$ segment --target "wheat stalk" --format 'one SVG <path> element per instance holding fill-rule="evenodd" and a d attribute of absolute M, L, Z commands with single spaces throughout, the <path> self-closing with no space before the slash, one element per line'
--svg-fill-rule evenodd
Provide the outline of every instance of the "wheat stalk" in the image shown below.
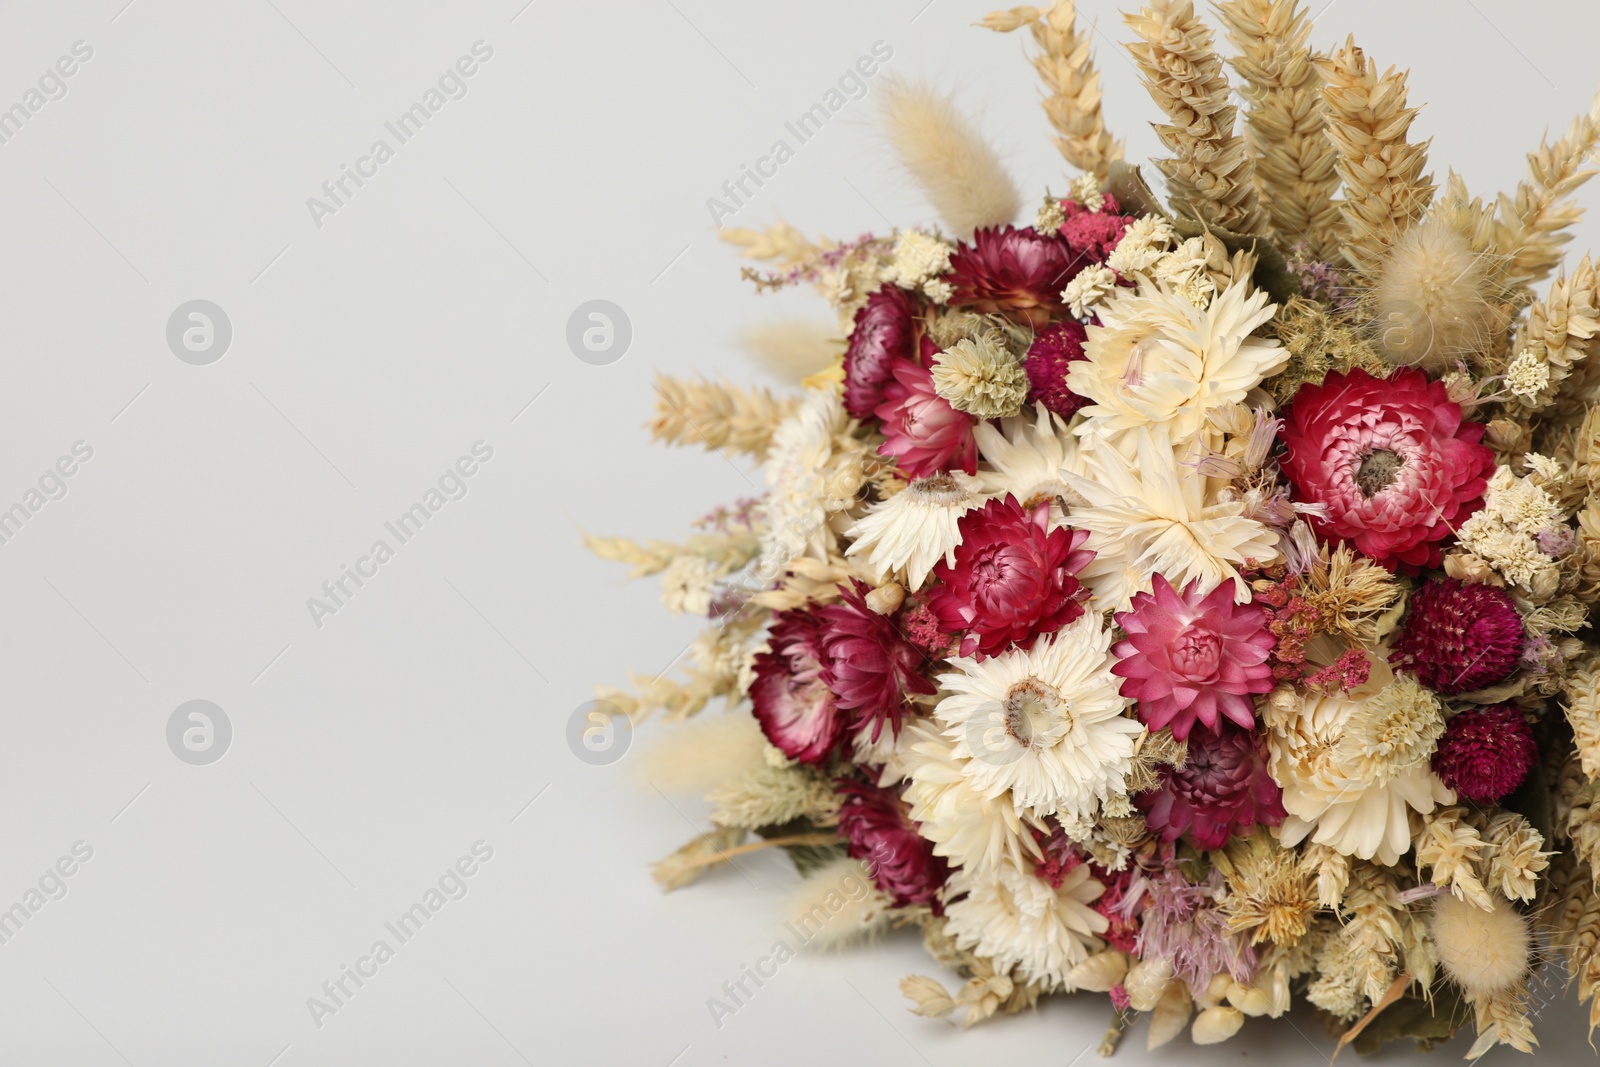
<path fill-rule="evenodd" d="M 1316 64 L 1326 83 L 1321 92 L 1327 107 L 1328 135 L 1338 154 L 1337 168 L 1345 188 L 1341 208 L 1347 228 L 1345 255 L 1359 271 L 1375 271 L 1387 247 L 1427 209 L 1435 189 L 1431 178 L 1425 175 L 1428 142 L 1413 145 L 1406 136 L 1417 109 L 1406 107 L 1406 75 L 1391 67 L 1380 76 L 1375 65 L 1351 39 Z"/>
<path fill-rule="evenodd" d="M 1539 149 L 1528 154 L 1529 177 L 1520 182 L 1513 195 L 1498 197 L 1499 216 L 1496 227 L 1496 250 L 1505 258 L 1503 267 L 1506 285 L 1514 287 L 1533 285 L 1547 277 L 1560 261 L 1563 246 L 1571 239 L 1570 229 L 1581 217 L 1584 209 L 1571 202 L 1572 193 L 1596 172 L 1585 165 L 1600 140 L 1600 96 L 1588 112 L 1574 120 L 1566 135 L 1554 144 L 1542 143 Z"/>
<path fill-rule="evenodd" d="M 1559 394 L 1581 398 L 1585 386 L 1600 374 L 1600 369 L 1584 363 L 1590 341 L 1600 332 L 1600 293 L 1597 289 L 1597 278 L 1591 259 L 1585 256 L 1570 275 L 1558 277 L 1545 298 L 1534 302 L 1511 350 L 1515 354 L 1530 353 L 1548 370 L 1548 383 L 1534 396 L 1521 402 L 1521 407 L 1528 412 L 1543 410 L 1555 402 Z"/>
<path fill-rule="evenodd" d="M 723 383 L 682 380 L 659 374 L 655 384 L 657 394 L 656 415 L 647 425 L 653 440 L 675 445 L 703 445 L 709 452 L 729 449 L 759 457 L 765 456 L 773 429 L 788 415 L 796 401 L 790 398 L 780 399 L 763 387 L 742 388 Z"/>
<path fill-rule="evenodd" d="M 1288 245 L 1303 240 L 1320 258 L 1333 258 L 1341 245 L 1345 226 L 1335 197 L 1339 183 L 1334 150 L 1326 135 L 1325 106 L 1321 96 L 1322 79 L 1307 43 L 1311 22 L 1295 0 L 1226 0 L 1217 10 L 1238 53 L 1230 62 L 1243 81 L 1240 91 L 1250 106 L 1246 114 L 1245 141 L 1254 165 L 1254 177 L 1260 200 L 1265 204 L 1272 232 Z"/>
<path fill-rule="evenodd" d="M 1155 161 L 1167 179 L 1169 198 L 1182 213 L 1237 232 L 1258 233 L 1266 226 L 1266 217 L 1259 204 L 1252 165 L 1243 140 L 1234 131 L 1236 109 L 1229 101 L 1229 85 L 1210 30 L 1199 21 L 1189 0 L 1158 0 L 1124 19 L 1142 40 L 1127 46 L 1139 67 L 1149 93 L 1171 122 L 1153 126 L 1161 140 L 1174 154 L 1174 158 Z"/>
<path fill-rule="evenodd" d="M 989 14 L 981 24 L 999 32 L 1009 32 L 1028 25 L 1039 50 L 1030 58 L 1047 90 L 1041 105 L 1057 134 L 1054 142 L 1068 163 L 1103 180 L 1107 177 L 1110 162 L 1123 159 L 1123 145 L 1106 131 L 1102 115 L 1099 75 L 1091 55 L 1088 35 L 1077 32 L 1075 0 L 1056 0 L 1046 11 L 1027 6 Z"/>

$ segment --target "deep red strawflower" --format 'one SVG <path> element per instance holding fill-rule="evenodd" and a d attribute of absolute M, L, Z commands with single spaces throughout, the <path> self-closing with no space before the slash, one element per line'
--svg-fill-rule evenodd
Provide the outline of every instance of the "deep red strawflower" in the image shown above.
<path fill-rule="evenodd" d="M 939 892 L 949 875 L 948 861 L 933 854 L 931 841 L 919 834 L 919 825 L 910 818 L 908 808 L 895 791 L 852 780 L 840 780 L 836 790 L 843 795 L 839 815 L 839 833 L 846 839 L 848 855 L 864 863 L 878 888 L 893 898 L 895 907 L 931 904 L 936 915 L 941 911 Z"/>
<path fill-rule="evenodd" d="M 1077 258 L 1079 265 L 1103 262 L 1121 239 L 1132 218 L 1120 215 L 1116 198 L 1104 193 L 1101 212 L 1093 212 L 1074 201 L 1062 201 L 1061 205 L 1066 217 L 1059 232 Z"/>
<path fill-rule="evenodd" d="M 950 271 L 945 280 L 954 288 L 949 305 L 984 313 L 1005 313 L 1040 330 L 1063 308 L 1060 293 L 1082 262 L 1061 237 L 1009 226 L 977 229 L 970 243 L 962 242 L 951 256 Z"/>
<path fill-rule="evenodd" d="M 1267 661 L 1274 644 L 1265 609 L 1252 604 L 1235 605 L 1233 585 L 1227 582 L 1202 595 L 1198 578 L 1179 592 L 1157 573 L 1152 581 L 1153 592 L 1134 595 L 1131 611 L 1117 613 L 1116 621 L 1128 634 L 1112 648 L 1119 661 L 1111 671 L 1123 679 L 1121 695 L 1137 701 L 1136 714 L 1153 730 L 1169 725 L 1175 738 L 1186 739 L 1197 721 L 1212 730 L 1220 729 L 1223 717 L 1248 729 L 1256 722 L 1250 694 L 1270 692 L 1274 685 L 1272 665 Z"/>
<path fill-rule="evenodd" d="M 756 656 L 751 694 L 753 712 L 768 740 L 790 758 L 813 764 L 824 761 L 844 734 L 847 716 L 822 678 L 827 656 L 823 639 L 824 623 L 813 611 L 803 608 L 776 612 L 769 634 L 770 650 Z"/>
<path fill-rule="evenodd" d="M 1423 685 L 1444 695 L 1468 692 L 1501 682 L 1517 668 L 1525 640 L 1522 618 L 1510 596 L 1504 590 L 1484 584 L 1466 584 L 1451 577 L 1426 582 L 1413 593 L 1408 604 L 1405 625 L 1395 643 L 1390 662 L 1414 673 Z"/>
<path fill-rule="evenodd" d="M 1401 369 L 1385 381 L 1358 367 L 1346 374 L 1330 373 L 1321 385 L 1304 384 L 1293 398 L 1280 433 L 1286 448 L 1281 464 L 1298 501 L 1322 506 L 1322 512 L 1306 515 L 1315 532 L 1326 541 L 1347 541 L 1365 555 L 1390 568 L 1438 567 L 1441 558 L 1440 543 L 1481 506 L 1484 489 L 1495 465 L 1492 451 L 1480 443 L 1485 427 L 1463 419 L 1461 406 L 1448 398 L 1446 387 L 1415 368 Z"/>
<path fill-rule="evenodd" d="M 926 477 L 953 469 L 972 474 L 976 472 L 977 448 L 973 429 L 977 421 L 973 416 L 955 409 L 935 391 L 931 373 L 927 368 L 905 360 L 896 360 L 892 368 L 893 379 L 884 388 L 885 400 L 875 409 L 885 440 L 878 450 L 881 455 L 895 457 L 903 473 L 910 479 Z"/>
<path fill-rule="evenodd" d="M 1538 756 L 1537 742 L 1520 708 L 1514 704 L 1501 704 L 1461 712 L 1450 719 L 1432 758 L 1433 772 L 1461 798 L 1476 804 L 1496 802 L 1515 791 L 1522 783 Z"/>
<path fill-rule="evenodd" d="M 960 654 L 992 656 L 1008 647 L 1060 628 L 1084 613 L 1079 600 L 1084 590 L 1074 575 L 1094 557 L 1092 552 L 1081 547 L 1089 533 L 1062 527 L 1051 529 L 1048 502 L 1027 511 L 1010 494 L 964 514 L 959 521 L 960 540 L 953 565 L 941 560 L 933 569 L 940 583 L 927 602 L 945 630 L 965 633 Z"/>
<path fill-rule="evenodd" d="M 864 599 L 869 586 L 854 578 L 850 588 L 841 589 L 841 601 L 815 610 L 823 623 L 822 644 L 827 658 L 822 677 L 841 709 L 856 713 L 851 729 L 864 732 L 870 725 L 870 741 L 877 742 L 886 721 L 898 737 L 901 717 L 910 694 L 932 695 L 938 687 L 918 672 L 928 657 L 903 637 L 894 619 L 871 610 Z"/>
<path fill-rule="evenodd" d="M 1285 818 L 1281 789 L 1272 778 L 1256 738 L 1247 731 L 1225 725 L 1222 732 L 1197 731 L 1190 736 L 1186 762 L 1182 768 L 1163 767 L 1159 787 L 1136 796 L 1135 802 L 1145 813 L 1148 826 L 1165 841 L 1174 842 L 1186 833 L 1195 846 L 1203 850 L 1221 848 L 1234 833 L 1257 825 L 1276 826 Z"/>
<path fill-rule="evenodd" d="M 1085 358 L 1083 347 L 1086 340 L 1086 330 L 1082 324 L 1071 320 L 1044 328 L 1039 332 L 1029 348 L 1024 365 L 1030 384 L 1029 401 L 1043 406 L 1065 419 L 1070 419 L 1088 400 L 1069 390 L 1066 383 L 1067 369 L 1071 362 Z"/>
<path fill-rule="evenodd" d="M 868 419 L 884 398 L 884 388 L 891 379 L 894 361 L 901 359 L 915 359 L 917 352 L 915 310 L 906 291 L 891 283 L 872 293 L 856 312 L 844 359 L 843 405 L 851 417 Z"/>

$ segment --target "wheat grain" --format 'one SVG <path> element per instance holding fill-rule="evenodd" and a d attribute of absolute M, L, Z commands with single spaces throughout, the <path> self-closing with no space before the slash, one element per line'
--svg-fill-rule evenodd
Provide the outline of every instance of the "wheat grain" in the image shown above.
<path fill-rule="evenodd" d="M 1028 26 L 1039 49 L 1030 58 L 1047 90 L 1041 104 L 1057 134 L 1053 142 L 1069 164 L 1102 180 L 1106 179 L 1111 161 L 1123 159 L 1123 145 L 1106 131 L 1102 114 L 1099 75 L 1092 58 L 1088 35 L 1077 32 L 1075 0 L 1057 0 L 1046 11 L 1024 6 L 988 15 L 982 25 L 1002 33 Z"/>
<path fill-rule="evenodd" d="M 1325 106 L 1321 96 L 1322 79 L 1307 43 L 1311 22 L 1295 0 L 1226 0 L 1217 10 L 1238 53 L 1230 62 L 1243 81 L 1240 91 L 1248 104 L 1244 139 L 1254 164 L 1254 178 L 1261 202 L 1265 204 L 1272 232 L 1287 246 L 1304 241 L 1320 259 L 1336 257 L 1343 235 L 1343 218 L 1335 198 L 1339 183 L 1334 150 L 1326 135 Z"/>
<path fill-rule="evenodd" d="M 1236 232 L 1260 233 L 1267 219 L 1259 204 L 1251 160 L 1234 128 L 1237 109 L 1229 101 L 1229 85 L 1210 30 L 1199 21 L 1189 0 L 1159 0 L 1124 19 L 1142 40 L 1127 46 L 1138 65 L 1149 93 L 1170 121 L 1153 127 L 1175 157 L 1155 161 L 1167 179 L 1170 202 L 1182 213 Z"/>
<path fill-rule="evenodd" d="M 1406 107 L 1406 75 L 1391 67 L 1380 76 L 1375 65 L 1351 39 L 1316 64 L 1325 81 L 1322 94 L 1327 107 L 1327 133 L 1338 155 L 1337 169 L 1345 187 L 1341 208 L 1347 226 L 1345 257 L 1360 271 L 1375 271 L 1389 245 L 1427 209 L 1435 189 L 1431 178 L 1425 174 L 1428 142 L 1413 144 L 1406 137 L 1417 110 Z"/>

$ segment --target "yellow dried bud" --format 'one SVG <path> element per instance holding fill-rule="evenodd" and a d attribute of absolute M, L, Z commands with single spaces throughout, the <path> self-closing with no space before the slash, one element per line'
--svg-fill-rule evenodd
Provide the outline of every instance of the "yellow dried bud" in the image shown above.
<path fill-rule="evenodd" d="M 1177 980 L 1170 981 L 1151 1015 L 1146 1048 L 1153 1050 L 1169 1042 L 1183 1032 L 1193 1011 L 1192 999 L 1184 982 Z"/>
<path fill-rule="evenodd" d="M 1173 969 L 1170 961 L 1160 957 L 1138 960 L 1130 967 L 1123 981 L 1132 1008 L 1139 1011 L 1153 1010 L 1165 992 L 1167 983 L 1172 977 Z"/>
<path fill-rule="evenodd" d="M 905 589 L 898 583 L 892 581 L 885 585 L 871 590 L 865 597 L 866 604 L 874 612 L 881 615 L 892 615 L 902 604 L 905 597 Z"/>

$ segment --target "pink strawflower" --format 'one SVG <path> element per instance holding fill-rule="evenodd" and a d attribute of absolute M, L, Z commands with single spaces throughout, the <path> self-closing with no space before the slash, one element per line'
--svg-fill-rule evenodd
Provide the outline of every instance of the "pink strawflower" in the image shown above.
<path fill-rule="evenodd" d="M 1067 370 L 1071 362 L 1085 358 L 1083 348 L 1086 338 L 1086 329 L 1081 323 L 1069 320 L 1046 328 L 1038 333 L 1028 351 L 1024 365 L 1030 384 L 1029 401 L 1043 406 L 1065 419 L 1069 419 L 1088 401 L 1070 390 L 1066 384 Z"/>
<path fill-rule="evenodd" d="M 823 642 L 823 623 L 814 612 L 803 608 L 776 613 L 769 634 L 770 650 L 757 655 L 750 693 L 754 714 L 769 741 L 789 757 L 805 763 L 821 763 L 829 756 L 844 732 L 847 717 L 822 678 L 828 657 Z"/>
<path fill-rule="evenodd" d="M 941 584 L 929 598 L 929 606 L 945 630 L 965 633 L 961 654 L 993 656 L 1008 647 L 1054 631 L 1082 615 L 1082 587 L 1074 575 L 1094 557 L 1092 552 L 1081 548 L 1089 532 L 1061 527 L 1051 528 L 1048 502 L 1027 511 L 1010 494 L 964 514 L 959 521 L 960 538 L 953 565 L 942 560 L 933 569 Z"/>
<path fill-rule="evenodd" d="M 1418 368 L 1404 368 L 1385 381 L 1358 367 L 1346 374 L 1329 373 L 1321 385 L 1302 385 L 1289 407 L 1280 435 L 1287 449 L 1280 462 L 1298 501 L 1319 506 L 1306 517 L 1317 534 L 1326 541 L 1347 541 L 1365 555 L 1392 569 L 1439 566 L 1442 541 L 1481 506 L 1484 489 L 1495 465 L 1493 451 L 1480 443 L 1484 426 L 1464 420 L 1461 406 L 1449 398 L 1445 384 L 1431 380 Z"/>
<path fill-rule="evenodd" d="M 950 873 L 947 860 L 934 854 L 932 842 L 919 834 L 919 824 L 910 818 L 908 808 L 895 791 L 856 781 L 843 780 L 837 783 L 837 791 L 843 795 L 839 813 L 839 833 L 846 839 L 848 855 L 864 863 L 877 886 L 893 899 L 895 908 L 929 904 L 937 915 L 942 911 L 939 893 Z"/>
<path fill-rule="evenodd" d="M 1058 235 L 1043 235 L 1031 228 L 978 228 L 970 242 L 962 242 L 951 256 L 949 273 L 945 279 L 955 290 L 948 304 L 981 313 L 1003 313 L 1040 329 L 1063 309 L 1060 293 L 1080 265 L 1080 259 Z"/>
<path fill-rule="evenodd" d="M 973 416 L 955 409 L 935 391 L 930 370 L 908 360 L 896 360 L 892 368 L 893 379 L 884 388 L 884 400 L 876 409 L 885 440 L 879 449 L 881 455 L 895 457 L 905 476 L 910 479 L 926 477 L 953 469 L 972 474 L 976 472 L 977 448 L 973 429 L 977 421 Z"/>
<path fill-rule="evenodd" d="M 1120 215 L 1116 199 L 1111 194 L 1103 194 L 1102 211 L 1092 212 L 1073 200 L 1062 201 L 1061 206 L 1066 217 L 1059 232 L 1077 258 L 1077 266 L 1103 262 L 1121 239 L 1132 218 Z"/>
<path fill-rule="evenodd" d="M 1108 929 L 1100 935 L 1111 947 L 1131 954 L 1135 948 L 1140 927 L 1137 910 L 1130 898 L 1130 888 L 1136 869 L 1132 864 L 1119 871 L 1110 871 L 1092 862 L 1091 875 L 1105 887 L 1104 892 L 1090 906 L 1108 920 Z"/>
<path fill-rule="evenodd" d="M 1195 847 L 1206 850 L 1221 848 L 1236 833 L 1258 825 L 1277 826 L 1286 816 L 1280 787 L 1272 778 L 1255 737 L 1248 731 L 1225 725 L 1220 733 L 1199 730 L 1189 735 L 1188 756 L 1182 768 L 1166 767 L 1161 770 L 1159 787 L 1135 796 L 1152 832 L 1171 843 L 1187 833 Z"/>
<path fill-rule="evenodd" d="M 906 291 L 891 283 L 872 293 L 856 312 L 844 359 L 843 405 L 851 416 L 860 419 L 870 418 L 876 407 L 884 401 L 884 388 L 892 378 L 893 365 L 898 360 L 912 360 L 917 356 L 915 311 L 912 302 Z"/>
<path fill-rule="evenodd" d="M 1509 703 L 1463 711 L 1450 719 L 1432 758 L 1432 767 L 1435 774 L 1462 799 L 1477 804 L 1496 802 L 1518 789 L 1540 753 L 1532 732 L 1519 706 Z"/>
<path fill-rule="evenodd" d="M 1452 577 L 1426 582 L 1410 596 L 1405 624 L 1390 660 L 1401 668 L 1413 672 L 1424 686 L 1446 695 L 1467 692 L 1499 683 L 1516 670 L 1524 648 L 1523 620 L 1508 592 L 1485 584 L 1466 584 Z"/>
<path fill-rule="evenodd" d="M 852 729 L 863 732 L 870 726 L 870 741 L 877 742 L 886 721 L 898 737 L 901 718 L 911 694 L 932 695 L 938 687 L 918 672 L 928 657 L 903 637 L 894 619 L 871 610 L 864 599 L 869 586 L 855 579 L 849 588 L 841 589 L 841 601 L 815 610 L 823 624 L 822 643 L 827 658 L 822 677 L 841 709 L 856 712 Z"/>
<path fill-rule="evenodd" d="M 1267 660 L 1274 644 L 1265 609 L 1252 604 L 1234 604 L 1232 584 L 1226 582 L 1202 596 L 1197 578 L 1180 595 L 1161 574 L 1153 577 L 1153 592 L 1136 594 L 1130 611 L 1118 613 L 1115 620 L 1128 634 L 1112 650 L 1121 659 L 1111 671 L 1124 679 L 1121 694 L 1138 702 L 1137 714 L 1153 731 L 1169 725 L 1175 738 L 1187 739 L 1196 721 L 1215 731 L 1224 717 L 1248 729 L 1256 722 L 1250 694 L 1265 693 L 1273 687 L 1273 670 Z"/>

